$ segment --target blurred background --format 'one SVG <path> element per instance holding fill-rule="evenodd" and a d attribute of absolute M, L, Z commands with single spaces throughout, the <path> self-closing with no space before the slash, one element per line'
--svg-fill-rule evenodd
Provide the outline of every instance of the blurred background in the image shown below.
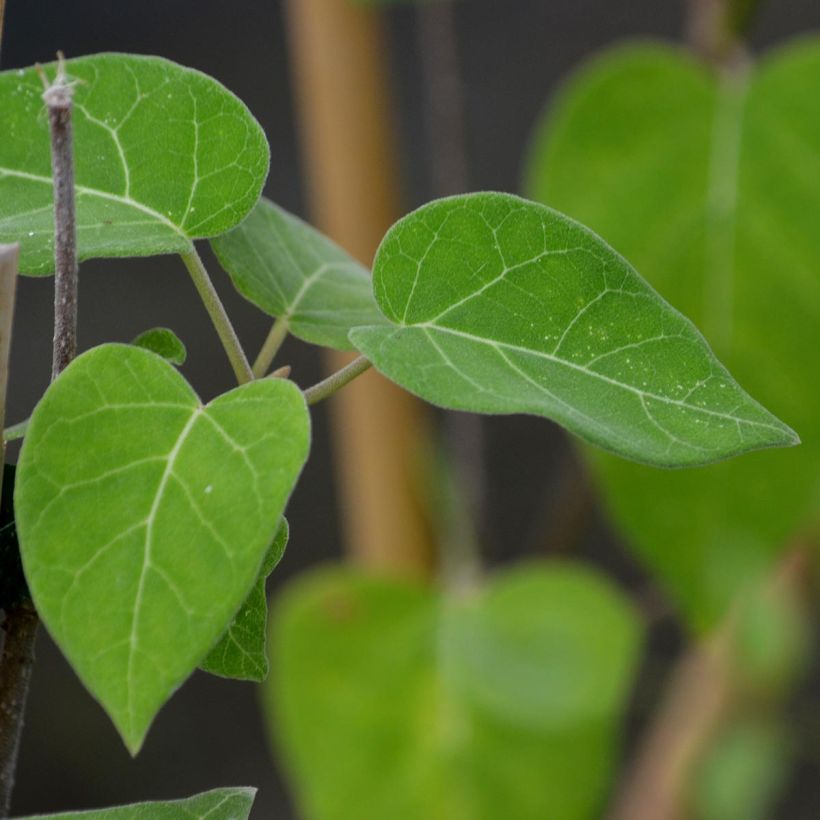
<path fill-rule="evenodd" d="M 371 174 L 395 177 L 399 201 L 377 234 L 396 216 L 438 195 L 464 189 L 521 192 L 527 149 L 543 109 L 572 70 L 599 50 L 619 41 L 650 37 L 682 42 L 689 8 L 682 0 L 462 0 L 452 3 L 451 30 L 411 3 L 390 3 L 362 12 L 380 27 L 386 67 L 382 112 L 394 138 L 395 168 L 381 155 Z M 41 629 L 14 803 L 14 814 L 98 807 L 140 800 L 180 797 L 217 786 L 254 785 L 260 789 L 253 817 L 297 818 L 281 766 L 266 737 L 257 686 L 195 674 L 163 709 L 138 759 L 132 761 L 109 722 Z M 242 98 L 265 128 L 273 151 L 266 195 L 299 215 L 323 214 L 315 183 L 310 196 L 307 150 L 300 142 L 299 111 L 294 55 L 282 2 L 150 0 L 78 0 L 72 2 L 8 0 L 2 58 L 4 70 L 52 60 L 58 48 L 71 57 L 103 50 L 158 54 L 209 73 Z M 600 567 L 633 598 L 647 625 L 648 639 L 625 724 L 620 769 L 638 751 L 672 673 L 689 650 L 687 632 L 673 602 L 611 528 L 572 445 L 555 426 L 535 418 L 492 418 L 482 426 L 485 484 L 480 490 L 482 554 L 488 565 L 504 565 L 524 556 L 571 555 Z M 107 340 L 128 341 L 150 326 L 171 326 L 190 349 L 184 373 L 205 400 L 232 386 L 232 376 L 219 342 L 178 258 L 87 262 L 81 267 L 80 342 L 83 349 Z M 342 498 L 350 498 L 350 481 L 337 493 L 331 422 L 324 404 L 315 411 L 314 450 L 288 510 L 292 542 L 269 584 L 270 595 L 306 568 L 344 555 L 344 533 L 364 532 L 370 524 L 341 517 Z M 807 819 L 820 814 L 820 670 L 815 656 L 802 672 L 785 705 L 794 759 L 767 817 Z M 27 416 L 49 382 L 51 353 L 51 279 L 20 281 L 7 421 L 12 423 Z M 820 26 L 818 0 L 763 1 L 748 38 L 754 52 Z M 268 319 L 239 297 L 212 261 L 216 283 L 247 350 L 256 351 L 269 329 Z M 303 387 L 320 379 L 325 365 L 319 352 L 290 339 L 278 360 L 293 365 L 293 377 Z M 456 130 L 464 155 L 443 158 L 430 150 L 429 118 Z M 425 92 L 428 71 L 451 72 L 455 65 L 461 88 L 431 101 Z M 429 425 L 445 437 L 452 424 L 437 415 L 420 423 L 411 410 L 405 424 Z M 460 425 L 453 449 L 469 449 L 476 431 Z M 464 115 L 454 126 L 446 111 L 448 98 Z M 428 565 L 423 548 L 420 557 L 405 556 L 407 564 Z M 359 190 L 348 191 L 354 213 Z M 364 255 L 367 238 L 351 251 Z"/>

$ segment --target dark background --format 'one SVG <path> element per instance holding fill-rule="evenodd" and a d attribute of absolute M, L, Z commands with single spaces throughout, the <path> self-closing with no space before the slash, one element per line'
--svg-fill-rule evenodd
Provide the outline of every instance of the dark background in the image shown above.
<path fill-rule="evenodd" d="M 251 784 L 260 788 L 254 818 L 294 817 L 263 732 L 255 686 L 196 674 L 161 712 L 138 759 L 132 761 L 102 710 L 91 700 L 41 629 L 14 804 L 15 814 L 97 807 L 147 799 L 177 798 L 218 786 Z M 304 213 L 303 182 L 295 128 L 283 18 L 280 1 L 219 0 L 8 0 L 3 69 L 50 61 L 59 48 L 69 57 L 108 50 L 158 54 L 212 74 L 245 100 L 267 131 L 273 153 L 266 194 L 296 213 Z M 470 188 L 518 191 L 523 157 L 531 127 L 556 86 L 579 61 L 615 40 L 648 36 L 679 39 L 683 26 L 683 0 L 464 0 L 456 5 L 465 95 Z M 107 340 L 128 341 L 144 329 L 159 325 L 173 327 L 190 349 L 184 372 L 205 400 L 234 385 L 226 358 L 179 259 L 157 259 L 87 262 L 81 270 L 80 348 L 84 349 Z M 506 561 L 529 549 L 550 544 L 547 521 L 561 498 L 558 477 L 569 457 L 566 442 L 552 425 L 531 418 L 492 419 L 487 426 L 491 502 L 486 542 L 489 561 Z M 323 407 L 317 411 L 313 455 L 289 508 L 292 540 L 271 585 L 271 591 L 305 567 L 340 555 L 327 429 Z M 387 14 L 391 65 L 407 210 L 430 198 L 414 9 L 397 3 Z M 49 382 L 51 350 L 51 279 L 20 281 L 7 421 L 13 423 L 27 416 Z M 768 0 L 758 21 L 752 41 L 756 48 L 820 26 L 819 0 Z M 609 537 L 596 514 L 584 530 L 579 553 L 603 565 L 642 596 L 649 594 L 647 577 Z M 650 639 L 651 653 L 639 690 L 645 694 L 631 721 L 634 730 L 656 694 L 658 675 L 680 644 L 673 616 L 658 618 Z M 214 271 L 216 282 L 247 350 L 256 351 L 269 327 L 269 320 L 234 293 L 225 276 Z M 817 817 L 820 763 L 803 766 L 778 817 Z M 305 386 L 321 376 L 316 352 L 290 341 L 278 360 L 293 363 L 295 380 Z"/>

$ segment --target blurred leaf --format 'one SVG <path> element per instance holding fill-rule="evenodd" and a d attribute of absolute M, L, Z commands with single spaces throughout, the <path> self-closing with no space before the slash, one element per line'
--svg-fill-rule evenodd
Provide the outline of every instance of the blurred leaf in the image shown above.
<path fill-rule="evenodd" d="M 292 334 L 305 341 L 341 350 L 353 349 L 347 337 L 351 327 L 384 322 L 374 302 L 369 272 L 321 233 L 268 200 L 262 198 L 247 219 L 231 232 L 212 241 L 212 246 L 220 262 L 241 294 L 271 316 L 285 319 Z"/>
<path fill-rule="evenodd" d="M 427 401 L 451 409 L 488 413 L 531 413 L 553 419 L 586 440 L 626 457 L 661 466 L 699 465 L 760 448 L 795 444 L 797 436 L 739 388 L 689 321 L 661 299 L 622 257 L 586 228 L 549 209 L 508 194 L 482 193 L 436 200 L 402 219 L 387 232 L 374 261 L 374 288 L 379 306 L 393 324 L 352 330 L 351 341 L 382 373 Z"/>
<path fill-rule="evenodd" d="M 185 345 L 172 330 L 160 327 L 148 330 L 140 334 L 133 340 L 132 344 L 155 353 L 165 359 L 170 363 L 179 366 L 183 365 L 187 357 L 187 351 Z"/>
<path fill-rule="evenodd" d="M 67 61 L 67 72 L 76 81 L 73 118 L 76 177 L 78 251 L 80 259 L 179 253 L 189 250 L 193 239 L 218 235 L 236 225 L 255 205 L 268 172 L 269 151 L 264 132 L 242 102 L 211 77 L 160 58 L 120 54 L 101 54 Z M 20 272 L 41 275 L 53 272 L 53 214 L 50 143 L 40 77 L 31 69 L 0 72 L 0 242 L 21 242 Z M 49 76 L 54 76 L 56 65 L 44 67 Z"/>
<path fill-rule="evenodd" d="M 765 588 L 747 596 L 735 605 L 736 639 L 734 643 L 734 660 L 738 682 L 748 696 L 772 698 L 785 696 L 811 655 L 811 628 L 800 601 L 796 600 L 796 584 L 770 584 Z"/>
<path fill-rule="evenodd" d="M 265 586 L 267 578 L 279 562 L 284 553 L 288 541 L 289 531 L 287 520 L 283 518 L 273 542 L 266 556 L 254 587 L 226 632 L 201 665 L 202 670 L 224 677 L 256 681 L 263 681 L 268 673 L 266 634 L 268 614 Z"/>
<path fill-rule="evenodd" d="M 312 820 L 496 819 L 500 817 L 571 820 L 598 817 L 616 759 L 621 714 L 635 671 L 642 630 L 631 607 L 608 583 L 585 569 L 557 564 L 522 567 L 490 581 L 486 589 L 443 599 L 434 589 L 337 570 L 317 571 L 295 583 L 277 603 L 272 620 L 272 673 L 266 694 L 271 731 L 283 747 L 304 815 Z"/>
<path fill-rule="evenodd" d="M 257 790 L 250 788 L 223 788 L 213 790 L 190 798 L 176 801 L 150 802 L 104 809 L 45 815 L 33 815 L 19 820 L 47 820 L 52 817 L 61 820 L 207 820 L 247 820 Z"/>
<path fill-rule="evenodd" d="M 34 411 L 20 456 L 14 500 L 17 529 L 25 573 L 39 616 L 84 683 L 109 713 L 130 751 L 136 754 L 157 711 L 203 659 L 225 631 L 253 587 L 309 448 L 309 419 L 302 393 L 285 379 L 258 380 L 234 389 L 204 406 L 181 375 L 160 357 L 130 345 L 104 345 L 79 356 L 50 386 Z"/>
<path fill-rule="evenodd" d="M 528 185 L 531 194 L 587 222 L 627 255 L 673 304 L 694 318 L 738 380 L 804 436 L 802 448 L 760 454 L 695 471 L 662 474 L 591 452 L 589 456 L 616 522 L 675 597 L 692 625 L 705 629 L 722 616 L 731 597 L 762 575 L 781 546 L 818 523 L 820 504 L 820 320 L 820 233 L 816 228 L 820 182 L 820 120 L 817 115 L 817 90 L 820 85 L 820 42 L 809 39 L 772 54 L 750 72 L 721 80 L 677 49 L 656 45 L 623 47 L 594 60 L 572 79 L 542 124 L 533 150 Z"/>
<path fill-rule="evenodd" d="M 762 719 L 746 719 L 733 724 L 717 737 L 697 773 L 694 792 L 695 816 L 700 820 L 765 820 L 772 817 L 773 804 L 785 783 L 788 772 L 789 750 L 781 727 Z"/>

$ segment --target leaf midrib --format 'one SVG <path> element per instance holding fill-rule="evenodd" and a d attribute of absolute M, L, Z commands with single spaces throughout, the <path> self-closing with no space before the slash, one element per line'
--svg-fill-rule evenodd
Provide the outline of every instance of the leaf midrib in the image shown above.
<path fill-rule="evenodd" d="M 178 235 L 187 241 L 191 241 L 191 237 L 186 234 L 182 229 L 163 214 L 135 199 L 82 185 L 75 185 L 76 194 L 85 194 L 132 207 L 150 216 L 170 228 Z M 8 176 L 53 186 L 53 178 L 0 166 L 0 177 Z"/>
<path fill-rule="evenodd" d="M 400 326 L 399 330 L 408 328 L 431 329 L 494 347 L 501 347 L 541 358 L 569 368 L 635 394 L 641 398 L 647 398 L 695 412 L 728 420 L 735 423 L 756 426 L 775 431 L 785 436 L 788 432 L 781 427 L 763 422 L 746 419 L 686 403 L 682 401 L 645 391 L 569 361 L 541 351 L 475 335 L 467 332 L 428 323 L 419 324 Z"/>

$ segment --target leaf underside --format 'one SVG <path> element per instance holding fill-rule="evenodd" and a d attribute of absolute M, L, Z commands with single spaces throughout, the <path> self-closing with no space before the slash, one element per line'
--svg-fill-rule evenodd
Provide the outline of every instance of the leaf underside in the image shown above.
<path fill-rule="evenodd" d="M 75 81 L 73 115 L 78 247 L 79 258 L 139 256 L 188 251 L 194 239 L 218 235 L 240 222 L 257 201 L 268 170 L 269 152 L 264 132 L 242 102 L 212 78 L 160 58 L 119 54 L 103 54 L 67 61 L 68 75 Z M 21 242 L 20 271 L 41 276 L 53 272 L 53 217 L 50 142 L 40 79 L 34 69 L 0 72 L 0 242 Z M 56 67 L 44 67 L 49 77 L 54 75 Z"/>
<path fill-rule="evenodd" d="M 802 447 L 786 452 L 769 452 L 696 471 L 662 474 L 590 452 L 592 465 L 618 526 L 675 596 L 692 626 L 707 628 L 721 618 L 739 590 L 769 570 L 774 555 L 819 523 L 820 439 L 820 243 L 816 206 L 820 181 L 820 122 L 817 117 L 817 90 L 820 85 L 820 41 L 815 36 L 777 50 L 746 71 L 722 81 L 681 50 L 657 43 L 623 47 L 599 56 L 572 79 L 542 125 L 533 149 L 528 182 L 532 195 L 566 211 L 602 233 L 656 285 L 705 329 L 717 352 L 745 386 L 802 434 Z"/>
<path fill-rule="evenodd" d="M 15 495 L 17 525 L 24 568 L 36 607 L 48 630 L 85 684 L 109 713 L 132 753 L 137 751 L 157 711 L 221 638 L 255 583 L 309 448 L 309 419 L 302 394 L 293 383 L 280 379 L 259 380 L 230 391 L 204 406 L 176 369 L 154 354 L 132 346 L 105 345 L 83 354 L 52 384 L 34 412 L 21 453 Z"/>
<path fill-rule="evenodd" d="M 613 771 L 620 717 L 637 662 L 642 627 L 628 603 L 596 575 L 578 568 L 544 564 L 517 569 L 490 581 L 485 589 L 460 598 L 443 598 L 428 587 L 358 575 L 348 570 L 313 572 L 278 597 L 272 620 L 272 672 L 266 698 L 270 730 L 281 745 L 306 815 L 317 820 L 380 820 L 387 817 L 468 817 L 474 820 L 495 820 L 500 817 L 554 817 L 563 820 L 589 820 L 600 815 L 601 803 Z"/>
<path fill-rule="evenodd" d="M 247 218 L 236 229 L 211 241 L 218 259 L 240 293 L 269 315 L 287 321 L 290 333 L 307 342 L 342 350 L 353 349 L 347 335 L 353 327 L 373 324 L 383 321 L 374 299 L 369 272 L 329 239 L 304 222 L 268 200 L 262 199 Z"/>
<path fill-rule="evenodd" d="M 44 815 L 31 815 L 19 820 L 48 820 L 52 817 L 56 820 L 207 820 L 247 820 L 255 797 L 256 790 L 252 788 L 223 788 L 212 790 L 190 798 L 173 801 L 151 802 L 94 810 Z"/>
<path fill-rule="evenodd" d="M 482 193 L 435 201 L 401 220 L 387 233 L 374 262 L 374 289 L 379 306 L 392 325 L 353 329 L 350 340 L 385 375 L 428 401 L 446 408 L 486 413 L 530 413 L 552 418 L 584 439 L 628 458 L 660 466 L 698 465 L 755 449 L 796 444 L 797 436 L 743 391 L 714 356 L 698 330 L 648 286 L 625 260 L 586 228 L 547 207 L 506 194 Z"/>
<path fill-rule="evenodd" d="M 201 664 L 202 670 L 219 676 L 260 682 L 266 678 L 268 671 L 266 636 L 268 614 L 265 587 L 266 580 L 282 558 L 288 541 L 289 531 L 287 522 L 284 518 L 278 529 L 273 543 L 267 553 L 256 582 L 249 595 L 226 632 Z"/>

